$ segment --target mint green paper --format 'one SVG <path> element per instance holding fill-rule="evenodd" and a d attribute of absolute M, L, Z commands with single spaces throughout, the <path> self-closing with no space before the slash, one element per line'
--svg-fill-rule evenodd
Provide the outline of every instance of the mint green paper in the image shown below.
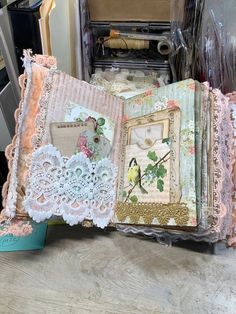
<path fill-rule="evenodd" d="M 196 85 L 194 80 L 191 79 L 168 85 L 157 89 L 153 89 L 140 95 L 131 98 L 126 101 L 125 108 L 125 119 L 128 119 L 143 116 L 153 112 L 177 106 L 181 109 L 180 152 L 180 185 L 182 194 L 181 198 L 181 202 L 186 203 L 189 209 L 189 220 L 187 226 L 197 226 L 197 217 L 196 172 L 196 149 L 195 126 L 195 112 L 196 90 Z M 199 176 L 197 178 L 199 182 Z"/>

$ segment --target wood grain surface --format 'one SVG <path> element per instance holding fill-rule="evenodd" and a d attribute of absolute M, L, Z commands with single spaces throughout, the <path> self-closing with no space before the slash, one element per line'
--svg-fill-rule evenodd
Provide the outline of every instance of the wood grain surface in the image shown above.
<path fill-rule="evenodd" d="M 101 313 L 112 314 L 140 313 L 171 314 L 232 314 L 236 313 L 236 251 L 231 249 L 225 249 L 223 245 L 218 245 L 215 255 L 211 255 L 206 244 L 182 243 L 174 247 L 165 247 L 153 241 L 133 237 L 129 237 L 114 231 L 101 231 L 94 229 L 71 228 L 64 226 L 54 226 L 49 229 L 45 250 L 30 252 L 0 253 L 0 314 L 22 313 L 27 314 Z"/>

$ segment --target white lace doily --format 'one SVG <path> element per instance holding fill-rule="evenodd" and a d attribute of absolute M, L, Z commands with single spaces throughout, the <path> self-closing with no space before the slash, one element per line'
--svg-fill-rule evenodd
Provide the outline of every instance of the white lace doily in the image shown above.
<path fill-rule="evenodd" d="M 32 219 L 38 222 L 48 219 L 54 215 L 61 216 L 68 224 L 73 225 L 81 222 L 85 219 L 91 219 L 96 226 L 103 228 L 107 226 L 113 216 L 116 193 L 116 183 L 118 168 L 108 159 L 103 159 L 97 162 L 92 162 L 82 153 L 76 154 L 69 158 L 62 156 L 58 150 L 53 145 L 49 144 L 38 149 L 33 153 L 31 166 L 27 182 L 26 195 L 24 202 L 24 207 Z"/>

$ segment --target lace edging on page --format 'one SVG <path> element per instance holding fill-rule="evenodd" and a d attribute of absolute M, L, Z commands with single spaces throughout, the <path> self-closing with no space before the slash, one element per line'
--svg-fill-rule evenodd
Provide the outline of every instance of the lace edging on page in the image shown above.
<path fill-rule="evenodd" d="M 94 224 L 101 228 L 103 228 L 108 225 L 114 215 L 114 211 L 116 194 L 116 183 L 118 170 L 111 160 L 105 158 L 97 162 L 92 162 L 82 153 L 76 154 L 69 158 L 62 156 L 58 150 L 53 145 L 49 144 L 38 149 L 33 154 L 29 174 L 25 200 L 23 202 L 25 209 L 33 220 L 40 222 L 53 216 L 62 216 L 65 221 L 70 225 L 74 225 L 79 223 L 86 219 L 92 220 Z"/>
<path fill-rule="evenodd" d="M 15 119 L 16 123 L 15 132 L 15 136 L 14 136 L 11 144 L 7 146 L 5 153 L 6 157 L 8 161 L 8 167 L 9 171 L 8 175 L 7 180 L 4 184 L 2 191 L 3 201 L 3 206 L 4 208 L 1 214 L 0 220 L 6 217 L 12 218 L 16 215 L 17 189 L 18 182 L 17 178 L 18 162 L 19 157 L 20 137 L 20 131 L 22 127 L 22 119 L 23 113 L 26 107 L 31 81 L 31 63 L 34 62 L 38 64 L 49 68 L 56 69 L 56 60 L 54 57 L 48 56 L 32 55 L 32 50 L 24 50 L 24 61 L 25 73 L 19 77 L 19 83 L 21 90 L 21 98 L 19 106 L 15 112 Z"/>

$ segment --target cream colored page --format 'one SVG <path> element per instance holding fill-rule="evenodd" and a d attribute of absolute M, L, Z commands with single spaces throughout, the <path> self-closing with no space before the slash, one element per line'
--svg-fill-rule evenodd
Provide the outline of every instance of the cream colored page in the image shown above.
<path fill-rule="evenodd" d="M 55 8 L 51 12 L 49 18 L 50 36 L 52 53 L 57 59 L 58 69 L 70 75 L 74 75 L 75 71 L 74 52 L 75 47 L 74 44 L 73 35 L 71 32 L 71 24 L 74 20 L 71 21 L 72 11 L 72 4 L 73 0 L 55 0 Z"/>
<path fill-rule="evenodd" d="M 70 34 L 70 41 L 71 65 L 71 75 L 74 77 L 78 76 L 77 75 L 77 67 L 76 69 L 77 63 L 77 53 L 76 48 L 77 40 L 76 36 L 78 35 L 76 28 L 77 27 L 77 23 L 76 18 L 77 18 L 78 0 L 69 0 L 68 2 L 69 8 Z"/>
<path fill-rule="evenodd" d="M 81 22 L 80 9 L 80 5 L 79 1 L 76 1 L 74 4 L 74 41 L 75 49 L 74 47 L 75 57 L 75 77 L 81 80 L 83 79 L 83 68 L 82 49 L 82 40 Z"/>
<path fill-rule="evenodd" d="M 50 126 L 51 130 L 52 144 L 59 149 L 59 150 L 63 156 L 71 157 L 76 152 L 78 139 L 80 134 L 85 131 L 89 130 L 93 131 L 94 129 L 94 125 L 92 122 L 80 123 L 75 123 L 71 122 L 73 123 L 52 123 Z"/>
<path fill-rule="evenodd" d="M 41 19 L 39 19 L 39 22 L 41 37 L 43 52 L 43 54 L 50 55 L 52 54 L 51 47 L 50 37 L 49 22 L 49 17 L 50 11 L 54 8 L 55 4 L 54 0 L 44 0 L 40 8 L 40 13 Z"/>

